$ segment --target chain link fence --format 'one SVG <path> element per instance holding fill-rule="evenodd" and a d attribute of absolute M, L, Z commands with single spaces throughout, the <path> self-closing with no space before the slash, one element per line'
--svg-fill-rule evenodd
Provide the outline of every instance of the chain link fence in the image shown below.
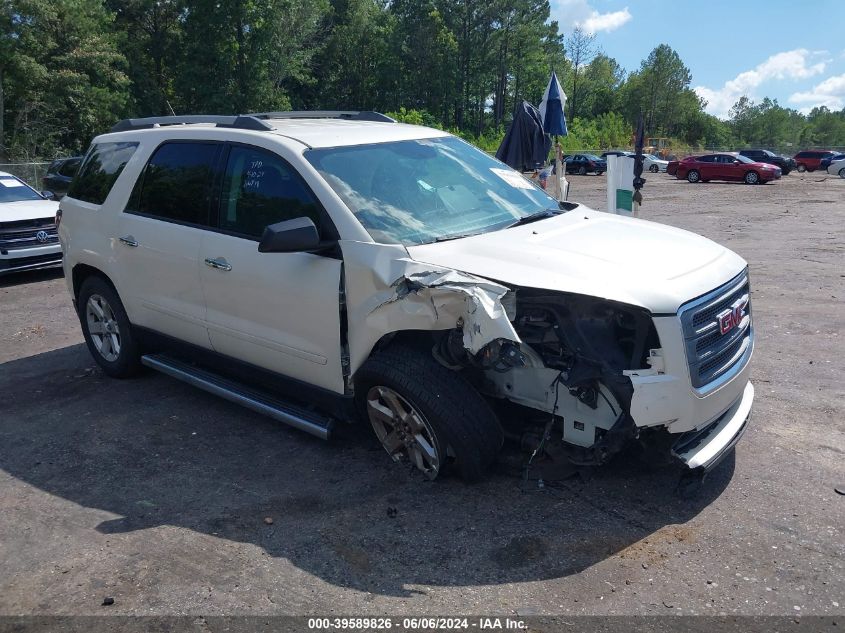
<path fill-rule="evenodd" d="M 28 163 L 14 163 L 4 164 L 0 163 L 0 172 L 5 172 L 13 174 L 31 186 L 35 189 L 40 191 L 43 187 L 42 182 L 43 177 L 46 175 L 49 162 L 30 162 Z"/>

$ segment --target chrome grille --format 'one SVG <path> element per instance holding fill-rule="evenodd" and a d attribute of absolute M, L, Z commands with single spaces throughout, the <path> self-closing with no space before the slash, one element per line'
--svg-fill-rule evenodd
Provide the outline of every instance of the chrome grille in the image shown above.
<path fill-rule="evenodd" d="M 0 249 L 7 250 L 43 246 L 58 243 L 58 237 L 57 230 L 53 218 L 45 219 L 0 223 Z M 45 241 L 39 240 L 38 234 L 42 231 L 47 234 Z"/>
<path fill-rule="evenodd" d="M 749 282 L 747 270 L 731 281 L 710 293 L 683 306 L 679 313 L 683 329 L 692 386 L 700 391 L 717 385 L 743 366 L 750 356 L 753 345 L 753 332 Z M 731 310 L 732 306 L 746 298 L 748 302 L 741 321 L 723 334 L 717 316 Z"/>

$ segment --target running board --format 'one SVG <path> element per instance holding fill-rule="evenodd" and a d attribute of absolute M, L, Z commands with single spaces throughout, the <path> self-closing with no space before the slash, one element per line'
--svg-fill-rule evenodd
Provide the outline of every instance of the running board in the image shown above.
<path fill-rule="evenodd" d="M 258 391 L 237 382 L 162 354 L 143 355 L 141 359 L 142 364 L 153 369 L 235 403 L 325 440 L 329 439 L 333 425 L 333 421 L 318 414 L 280 400 L 264 392 Z"/>

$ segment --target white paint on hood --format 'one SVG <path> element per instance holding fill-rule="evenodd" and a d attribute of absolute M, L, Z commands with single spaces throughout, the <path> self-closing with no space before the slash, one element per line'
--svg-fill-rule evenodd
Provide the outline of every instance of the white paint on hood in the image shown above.
<path fill-rule="evenodd" d="M 27 201 L 9 202 L 0 203 L 0 222 L 7 222 L 36 219 L 54 218 L 59 204 L 57 201 L 44 200 Z"/>
<path fill-rule="evenodd" d="M 526 225 L 451 241 L 408 247 L 407 251 L 414 260 L 461 271 L 511 285 L 588 295 L 643 307 L 657 314 L 675 313 L 682 304 L 715 288 L 739 274 L 747 265 L 743 259 L 723 246 L 691 232 L 648 221 L 598 212 L 583 206 L 560 215 Z"/>

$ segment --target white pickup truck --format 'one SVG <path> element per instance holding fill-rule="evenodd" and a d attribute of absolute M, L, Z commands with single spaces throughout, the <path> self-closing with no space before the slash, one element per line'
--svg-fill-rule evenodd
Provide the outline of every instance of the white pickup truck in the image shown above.
<path fill-rule="evenodd" d="M 400 124 L 373 112 L 280 112 L 230 117 L 198 116 L 127 120 L 95 139 L 59 211 L 65 274 L 89 349 L 106 374 L 124 378 L 146 365 L 326 439 L 338 421 L 366 418 L 389 455 L 434 479 L 449 466 L 468 480 L 479 478 L 498 454 L 506 434 L 542 438 L 533 445 L 579 465 L 602 465 L 633 441 L 660 444 L 687 472 L 706 472 L 732 448 L 747 426 L 754 392 L 748 377 L 754 342 L 747 265 L 737 254 L 700 236 L 664 225 L 597 212 L 576 203 L 559 203 L 517 173 L 444 131 Z"/>

